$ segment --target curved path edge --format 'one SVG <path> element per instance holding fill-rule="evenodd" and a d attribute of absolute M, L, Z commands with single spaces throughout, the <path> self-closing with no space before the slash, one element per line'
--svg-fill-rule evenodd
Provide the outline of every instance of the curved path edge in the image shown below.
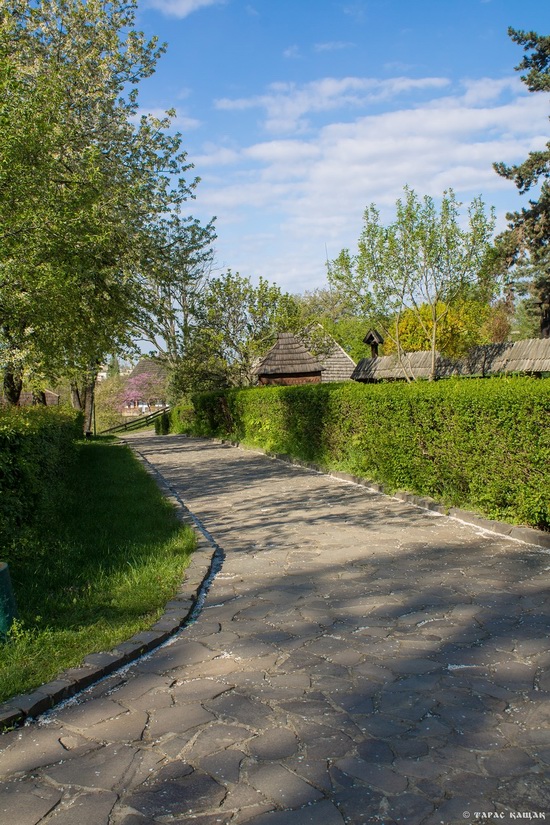
<path fill-rule="evenodd" d="M 165 606 L 163 615 L 148 630 L 139 632 L 109 651 L 88 654 L 82 664 L 61 672 L 56 679 L 43 685 L 29 693 L 17 695 L 0 705 L 0 734 L 21 725 L 91 686 L 121 668 L 138 659 L 161 645 L 178 632 L 192 619 L 206 585 L 212 574 L 219 548 L 208 535 L 198 520 L 174 492 L 159 471 L 155 469 L 134 446 L 126 442 L 145 469 L 154 479 L 164 495 L 174 506 L 179 521 L 191 527 L 196 535 L 197 543 L 189 564 L 185 571 L 185 576 L 175 595 Z"/>
<path fill-rule="evenodd" d="M 64 671 L 54 680 L 42 685 L 33 692 L 15 696 L 0 706 L 0 733 L 18 726 L 82 691 L 124 666 L 157 648 L 184 627 L 192 617 L 206 583 L 210 578 L 216 555 L 220 550 L 197 519 L 174 492 L 162 475 L 129 441 L 125 441 L 145 469 L 154 479 L 165 497 L 174 505 L 179 520 L 194 529 L 197 539 L 197 546 L 185 571 L 185 578 L 174 597 L 166 604 L 164 614 L 149 630 L 140 632 L 109 651 L 90 654 L 84 658 L 82 665 Z M 383 485 L 361 477 L 328 469 L 317 464 L 304 461 L 285 454 L 275 453 L 227 439 L 206 438 L 203 440 L 230 445 L 244 450 L 257 452 L 273 459 L 303 467 L 389 496 L 423 509 L 449 516 L 467 524 L 525 543 L 550 550 L 550 534 L 534 528 L 524 527 L 485 518 L 469 511 L 445 506 L 430 498 L 403 491 L 386 492 Z"/>

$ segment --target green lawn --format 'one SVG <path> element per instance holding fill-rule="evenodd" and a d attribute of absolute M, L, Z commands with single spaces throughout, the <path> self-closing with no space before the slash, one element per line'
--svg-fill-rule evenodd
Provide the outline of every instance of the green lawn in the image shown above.
<path fill-rule="evenodd" d="M 195 542 L 193 530 L 180 525 L 171 506 L 127 447 L 113 439 L 100 438 L 79 444 L 77 464 L 72 468 L 65 492 L 50 511 L 40 515 L 38 529 L 23 530 L 14 548 L 2 557 L 9 563 L 20 615 L 6 643 L 0 645 L 0 700 L 28 691 L 53 678 L 63 669 L 76 665 L 89 653 L 109 649 L 155 622 L 182 580 Z"/>

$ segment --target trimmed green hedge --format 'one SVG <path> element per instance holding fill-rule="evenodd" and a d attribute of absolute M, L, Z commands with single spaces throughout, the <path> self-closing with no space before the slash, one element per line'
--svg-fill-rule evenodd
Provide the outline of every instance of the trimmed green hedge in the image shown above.
<path fill-rule="evenodd" d="M 63 483 L 64 469 L 75 456 L 75 440 L 82 436 L 81 415 L 69 409 L 61 408 L 47 408 L 38 406 L 26 408 L 0 408 L 0 547 L 5 548 L 12 544 L 21 525 L 32 525 L 43 507 L 47 507 Z"/>
<path fill-rule="evenodd" d="M 171 430 L 195 435 L 225 437 L 273 452 L 285 454 L 332 469 L 338 469 L 385 484 L 389 490 L 403 489 L 433 497 L 446 504 L 477 510 L 488 517 L 550 529 L 550 379 L 516 377 L 491 379 L 454 379 L 431 383 L 362 385 L 357 383 L 304 385 L 292 387 L 267 387 L 208 393 L 193 396 L 194 418 L 187 407 L 171 410 Z"/>

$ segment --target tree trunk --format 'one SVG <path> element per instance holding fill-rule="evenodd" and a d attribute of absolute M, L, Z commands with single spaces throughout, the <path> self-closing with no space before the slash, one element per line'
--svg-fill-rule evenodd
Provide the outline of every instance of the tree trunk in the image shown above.
<path fill-rule="evenodd" d="M 81 387 L 75 382 L 71 382 L 71 396 L 72 406 L 76 409 L 84 413 L 83 431 L 87 436 L 92 434 L 93 430 L 95 385 L 97 377 L 97 368 L 94 364 L 83 377 Z"/>
<path fill-rule="evenodd" d="M 437 319 L 434 317 L 432 317 L 432 331 L 431 354 L 431 365 L 429 381 L 435 381 L 437 377 L 436 372 L 436 347 L 437 325 Z"/>
<path fill-rule="evenodd" d="M 33 405 L 47 406 L 47 402 L 45 392 L 41 390 L 33 390 L 32 395 L 32 401 Z"/>
<path fill-rule="evenodd" d="M 4 370 L 3 385 L 5 399 L 10 405 L 15 406 L 18 404 L 22 389 L 23 384 L 22 377 L 14 371 L 12 367 L 8 365 Z"/>

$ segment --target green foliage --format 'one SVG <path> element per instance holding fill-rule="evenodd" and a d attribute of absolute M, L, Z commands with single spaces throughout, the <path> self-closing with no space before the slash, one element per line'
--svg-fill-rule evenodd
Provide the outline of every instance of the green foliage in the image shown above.
<path fill-rule="evenodd" d="M 190 428 L 195 435 L 229 437 L 266 450 L 289 455 L 384 483 L 391 490 L 401 488 L 433 497 L 447 504 L 475 509 L 490 517 L 550 529 L 550 379 L 501 378 L 493 379 L 455 379 L 434 383 L 364 385 L 352 383 L 260 388 L 194 395 L 195 419 Z"/>
<path fill-rule="evenodd" d="M 509 229 L 498 238 L 498 246 L 500 257 L 504 265 L 510 268 L 516 280 L 527 279 L 532 297 L 543 307 L 539 315 L 540 331 L 550 336 L 550 140 L 544 149 L 530 152 L 521 164 L 509 166 L 501 162 L 493 164 L 495 171 L 503 177 L 514 182 L 519 192 L 523 194 L 540 184 L 539 198 L 530 200 L 528 207 L 523 207 L 521 211 L 507 214 Z M 508 33 L 514 42 L 523 47 L 525 55 L 515 70 L 528 72 L 520 77 L 531 92 L 550 91 L 550 36 L 541 36 L 533 32 L 526 32 L 509 28 Z"/>
<path fill-rule="evenodd" d="M 52 499 L 63 487 L 63 479 L 75 456 L 75 439 L 81 436 L 81 416 L 69 409 L 58 408 L 31 407 L 27 408 L 0 408 L 0 545 L 5 550 L 17 540 L 21 526 L 34 524 L 38 518 L 51 504 Z"/>
<path fill-rule="evenodd" d="M 110 439 L 79 442 L 77 460 L 65 475 L 65 488 L 34 530 L 28 530 L 7 555 L 20 615 L 7 644 L 0 646 L 0 701 L 16 693 L 30 690 L 54 677 L 65 668 L 78 665 L 87 654 L 111 648 L 153 624 L 181 582 L 196 540 L 190 528 L 181 526 L 172 507 L 162 495 L 154 481 L 138 463 L 129 448 Z"/>
<path fill-rule="evenodd" d="M 264 354 L 274 342 L 277 332 L 294 330 L 298 322 L 299 312 L 295 300 L 277 286 L 260 277 L 256 285 L 248 278 L 230 270 L 223 275 L 210 279 L 196 302 L 193 325 L 189 330 L 184 355 L 172 376 L 172 396 L 181 396 L 197 390 L 213 390 L 220 387 L 245 386 L 252 382 L 254 359 Z"/>
<path fill-rule="evenodd" d="M 150 42 L 134 28 L 137 6 L 133 0 L 5 0 L 0 6 L 0 281 L 0 368 L 4 370 L 6 398 L 16 404 L 23 376 L 39 383 L 64 375 L 74 382 L 84 373 L 93 372 L 106 354 L 132 345 L 130 331 L 137 323 L 137 316 L 151 301 L 152 285 L 141 276 L 155 248 L 155 263 L 164 252 L 163 273 L 172 263 L 180 244 L 195 238 L 196 222 L 178 215 L 183 203 L 192 196 L 198 180 L 185 181 L 190 166 L 181 147 L 181 135 L 169 134 L 172 112 L 161 118 L 139 115 L 136 83 L 152 74 L 162 51 L 154 37 Z M 174 252 L 169 263 L 167 248 Z"/>
<path fill-rule="evenodd" d="M 449 357 L 459 357 L 468 353 L 471 348 L 479 344 L 489 343 L 484 326 L 489 319 L 491 308 L 487 303 L 475 301 L 462 301 L 451 307 L 445 307 L 444 302 L 439 302 L 436 311 L 441 320 L 436 329 L 435 340 L 436 350 Z M 399 339 L 402 349 L 407 352 L 425 351 L 431 349 L 432 343 L 433 321 L 432 308 L 427 304 L 423 304 L 414 310 L 408 309 L 403 312 L 399 322 Z M 390 338 L 384 345 L 384 354 L 390 354 L 396 351 L 396 342 Z"/>
<path fill-rule="evenodd" d="M 124 380 L 119 373 L 114 373 L 109 375 L 102 381 L 97 383 L 95 390 L 95 405 L 96 427 L 98 433 L 122 423 L 124 419 L 121 413 L 121 397 L 123 392 Z"/>
<path fill-rule="evenodd" d="M 163 412 L 159 417 L 154 420 L 155 434 L 165 435 L 170 432 L 170 418 L 168 412 Z"/>
<path fill-rule="evenodd" d="M 393 340 L 399 355 L 402 349 L 399 325 L 404 311 L 415 315 L 419 326 L 430 343 L 432 354 L 432 378 L 436 371 L 436 344 L 439 330 L 452 306 L 477 293 L 492 292 L 486 260 L 494 224 L 494 214 L 486 215 L 484 203 L 477 197 L 469 206 L 467 227 L 463 227 L 460 218 L 461 205 L 452 190 L 444 191 L 439 208 L 432 197 L 419 198 L 413 190 L 405 186 L 405 198 L 396 202 L 396 218 L 388 227 L 381 224 L 379 211 L 373 203 L 365 210 L 363 229 L 358 242 L 358 252 L 354 257 L 346 249 L 329 265 L 328 278 L 333 289 L 340 290 L 359 315 L 374 317 L 385 338 Z M 421 305 L 429 308 L 428 319 L 420 311 Z"/>

